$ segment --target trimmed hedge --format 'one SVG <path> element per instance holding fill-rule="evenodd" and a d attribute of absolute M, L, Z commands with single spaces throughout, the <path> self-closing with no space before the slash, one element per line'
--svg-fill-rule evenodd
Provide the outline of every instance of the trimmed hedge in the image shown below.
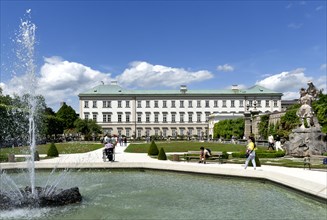
<path fill-rule="evenodd" d="M 229 155 L 226 151 L 223 151 L 222 154 L 222 158 L 224 159 L 228 159 Z"/>
<path fill-rule="evenodd" d="M 150 156 L 154 155 L 154 156 L 159 154 L 159 151 L 157 146 L 155 142 L 153 141 L 152 141 L 150 146 L 148 150 L 148 155 L 150 155 Z"/>
<path fill-rule="evenodd" d="M 59 152 L 58 152 L 57 148 L 54 143 L 51 143 L 51 144 L 48 150 L 47 155 L 49 157 L 57 157 L 59 156 Z"/>
<path fill-rule="evenodd" d="M 256 150 L 256 156 L 260 158 L 276 158 L 285 156 L 285 151 L 262 151 L 258 150 L 257 152 Z M 235 158 L 246 158 L 245 153 L 246 152 L 233 152 L 232 155 Z"/>
<path fill-rule="evenodd" d="M 165 152 L 163 148 L 160 148 L 160 150 L 158 156 L 158 160 L 167 160 L 167 157 Z"/>

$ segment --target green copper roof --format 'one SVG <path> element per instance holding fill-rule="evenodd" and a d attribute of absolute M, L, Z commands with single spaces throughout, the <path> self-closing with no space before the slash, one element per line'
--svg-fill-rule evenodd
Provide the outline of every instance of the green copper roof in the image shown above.
<path fill-rule="evenodd" d="M 115 96 L 124 95 L 184 95 L 180 90 L 128 90 L 121 87 L 117 85 L 99 85 L 85 92 L 79 94 L 80 97 L 85 96 L 98 96 L 111 95 Z M 241 89 L 235 90 L 231 89 L 217 90 L 186 90 L 185 95 L 214 95 L 212 94 L 220 95 L 237 94 L 241 95 L 260 94 L 264 94 L 277 95 L 282 96 L 282 93 L 277 92 L 270 90 L 258 85 L 253 86 L 247 89 Z"/>

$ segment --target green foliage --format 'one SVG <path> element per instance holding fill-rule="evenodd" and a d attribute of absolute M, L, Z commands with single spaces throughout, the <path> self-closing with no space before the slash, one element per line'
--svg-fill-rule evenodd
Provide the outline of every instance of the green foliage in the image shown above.
<path fill-rule="evenodd" d="M 229 155 L 227 152 L 228 151 L 223 151 L 222 154 L 222 158 L 224 159 L 228 159 Z"/>
<path fill-rule="evenodd" d="M 167 157 L 165 152 L 163 148 L 160 148 L 160 150 L 158 156 L 158 160 L 167 160 Z"/>
<path fill-rule="evenodd" d="M 51 143 L 49 150 L 48 148 L 47 156 L 50 157 L 58 157 L 59 155 L 59 153 L 55 144 L 53 143 Z"/>
<path fill-rule="evenodd" d="M 63 119 L 60 118 L 53 115 L 47 115 L 45 116 L 46 134 L 52 136 L 50 135 L 62 134 L 64 129 L 63 130 L 64 124 L 65 124 Z"/>
<path fill-rule="evenodd" d="M 277 151 L 279 152 L 273 151 L 261 150 L 257 150 L 255 155 L 261 158 L 279 158 L 285 156 L 285 152 L 283 151 Z M 233 158 L 246 158 L 245 153 L 245 151 L 241 151 L 239 152 L 233 152 L 232 155 Z"/>
<path fill-rule="evenodd" d="M 154 155 L 158 155 L 159 153 L 158 147 L 157 146 L 155 142 L 153 141 L 152 141 L 148 150 L 148 155 L 151 155 L 149 156 Z"/>
<path fill-rule="evenodd" d="M 312 105 L 313 108 L 319 123 L 322 127 L 322 131 L 323 133 L 327 133 L 327 94 L 321 94 L 318 96 L 318 100 L 313 102 Z"/>
<path fill-rule="evenodd" d="M 64 122 L 64 129 L 71 128 L 75 127 L 74 126 L 74 123 L 75 121 L 78 117 L 75 111 L 72 107 L 67 105 L 64 103 L 61 107 L 56 114 L 57 117 L 62 119 Z"/>
<path fill-rule="evenodd" d="M 259 134 L 262 138 L 267 139 L 268 135 L 269 121 L 269 115 L 267 114 L 265 115 L 260 116 L 260 122 L 258 126 L 258 130 Z"/>
<path fill-rule="evenodd" d="M 291 106 L 286 112 L 284 116 L 282 116 L 280 121 L 281 125 L 281 127 L 277 130 L 276 131 L 277 134 L 282 137 L 288 137 L 288 136 L 292 129 L 296 128 L 300 123 L 300 119 L 299 118 L 296 114 L 300 106 L 299 104 L 294 104 L 296 105 Z"/>
<path fill-rule="evenodd" d="M 231 139 L 232 136 L 239 138 L 243 137 L 244 131 L 244 120 L 243 118 L 240 118 L 236 119 L 229 119 L 220 121 L 214 125 L 214 137 L 212 138 L 217 138 L 221 137 L 225 139 Z"/>
<path fill-rule="evenodd" d="M 244 145 L 230 144 L 221 143 L 213 142 L 201 142 L 179 141 L 172 141 L 168 142 L 164 141 L 165 142 L 156 142 L 158 149 L 162 147 L 164 148 L 165 152 L 180 152 L 195 151 L 199 151 L 199 148 L 202 146 L 206 148 L 210 148 L 213 151 L 228 151 L 226 152 L 233 151 L 240 151 L 244 149 Z M 136 153 L 148 153 L 149 145 L 148 143 L 134 143 L 136 144 L 131 143 L 126 149 L 125 152 Z M 268 147 L 264 147 L 265 149 Z"/>
<path fill-rule="evenodd" d="M 74 123 L 75 128 L 76 126 L 76 131 L 82 133 L 84 136 L 85 134 L 85 140 L 91 140 L 93 134 L 98 135 L 96 134 L 101 134 L 101 128 L 94 120 L 88 119 L 82 119 L 78 118 Z"/>

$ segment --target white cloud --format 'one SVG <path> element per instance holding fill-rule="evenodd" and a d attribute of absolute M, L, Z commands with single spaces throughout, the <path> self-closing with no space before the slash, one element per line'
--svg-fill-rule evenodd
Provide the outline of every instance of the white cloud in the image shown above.
<path fill-rule="evenodd" d="M 70 105 L 77 111 L 79 110 L 79 106 L 77 96 L 79 93 L 84 92 L 95 86 L 100 85 L 102 80 L 105 84 L 109 84 L 113 80 L 110 73 L 103 73 L 101 72 L 79 63 L 67 61 L 59 57 L 54 56 L 52 57 L 44 58 L 44 63 L 40 70 L 40 74 L 37 78 L 38 85 L 36 93 L 41 94 L 45 97 L 47 105 L 57 111 L 59 107 L 60 102 L 66 102 Z M 136 87 L 141 88 L 170 87 L 176 87 L 182 84 L 190 84 L 188 83 L 203 81 L 212 78 L 213 76 L 209 71 L 203 70 L 193 72 L 185 70 L 181 68 L 175 68 L 159 65 L 153 65 L 146 62 L 132 62 L 130 68 L 125 69 L 123 73 L 117 76 L 114 80 L 118 80 L 119 85 L 121 85 L 125 88 L 132 88 Z M 29 82 L 26 75 L 18 77 L 13 77 L 8 84 L 1 83 L 1 87 L 3 88 L 4 94 L 23 94 L 26 90 L 26 82 Z"/>
<path fill-rule="evenodd" d="M 287 26 L 292 29 L 297 29 L 301 28 L 303 24 L 301 23 L 291 23 Z"/>
<path fill-rule="evenodd" d="M 289 4 L 284 8 L 288 9 L 292 7 L 292 3 Z"/>
<path fill-rule="evenodd" d="M 234 67 L 228 64 L 223 64 L 225 65 L 221 65 L 217 66 L 217 70 L 220 71 L 226 72 L 230 72 L 234 71 Z"/>
<path fill-rule="evenodd" d="M 102 73 L 98 71 L 79 63 L 66 61 L 59 57 L 55 57 L 44 58 L 44 63 L 40 70 L 40 73 L 36 80 L 38 84 L 36 94 L 40 94 L 44 96 L 48 106 L 54 106 L 59 107 L 59 103 L 64 101 L 75 100 L 78 94 L 87 90 L 94 86 L 98 85 L 102 82 L 109 83 L 111 80 L 109 73 Z M 26 93 L 26 89 L 29 86 L 25 83 L 31 82 L 26 74 L 21 76 L 12 78 L 10 82 L 3 86 L 5 94 L 11 95 L 15 93 L 20 95 Z M 75 110 L 78 110 L 78 103 L 76 100 L 75 103 L 66 103 L 72 106 Z"/>
<path fill-rule="evenodd" d="M 318 11 L 322 10 L 324 7 L 321 5 L 315 8 L 317 9 L 314 10 Z"/>
<path fill-rule="evenodd" d="M 266 88 L 276 91 L 284 93 L 283 99 L 294 99 L 298 98 L 299 90 L 302 87 L 306 88 L 307 86 L 307 82 L 313 79 L 312 78 L 305 75 L 305 69 L 303 68 L 299 68 L 291 71 L 286 71 L 278 74 L 272 75 L 262 80 L 256 82 L 256 84 L 260 85 Z"/>
<path fill-rule="evenodd" d="M 326 94 L 326 76 L 324 75 L 320 77 L 315 77 L 315 78 L 305 75 L 305 68 L 300 68 L 290 71 L 286 71 L 278 74 L 272 75 L 262 80 L 256 82 L 256 84 L 260 85 L 266 88 L 279 92 L 283 93 L 282 99 L 299 99 L 299 92 L 300 88 L 307 88 L 307 82 L 311 80 L 318 89 L 323 89 Z"/>
<path fill-rule="evenodd" d="M 324 65 L 323 63 L 320 67 L 320 70 L 326 70 L 327 68 L 326 62 Z"/>
<path fill-rule="evenodd" d="M 196 71 L 197 72 L 188 71 L 182 68 L 176 68 L 159 65 L 153 65 L 149 63 L 137 61 L 130 64 L 130 68 L 125 69 L 123 73 L 116 77 L 117 81 L 124 87 L 135 88 L 144 88 L 167 87 L 176 87 L 182 84 L 189 84 L 194 82 L 198 82 L 206 80 L 211 78 L 214 76 L 208 71 L 204 70 Z"/>
<path fill-rule="evenodd" d="M 110 83 L 111 79 L 110 73 L 103 73 L 99 71 L 93 69 L 82 64 L 74 62 L 66 61 L 59 57 L 51 57 L 49 58 L 44 58 L 45 63 L 41 68 L 40 72 L 39 85 L 39 92 L 44 95 L 49 105 L 59 103 L 76 97 L 79 93 L 89 89 L 94 86 L 99 85 L 102 81 L 106 83 Z"/>

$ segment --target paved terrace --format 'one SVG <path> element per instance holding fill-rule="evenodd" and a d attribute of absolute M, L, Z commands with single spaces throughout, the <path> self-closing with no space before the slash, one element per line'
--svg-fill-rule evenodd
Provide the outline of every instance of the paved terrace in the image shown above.
<path fill-rule="evenodd" d="M 121 168 L 136 168 L 145 169 L 166 170 L 195 173 L 233 176 L 238 177 L 244 177 L 264 179 L 292 188 L 313 196 L 327 200 L 327 171 L 311 170 L 300 168 L 290 168 L 284 167 L 263 165 L 255 170 L 251 167 L 249 167 L 245 170 L 240 164 L 220 164 L 214 163 L 200 164 L 191 162 L 162 161 L 154 159 L 143 153 L 124 153 L 125 147 L 116 146 L 115 162 L 103 162 L 102 155 L 103 148 L 91 152 L 79 154 L 62 154 L 57 158 L 38 161 L 35 162 L 35 168 L 40 169 L 67 168 L 104 168 L 108 169 Z M 26 168 L 26 162 L 13 162 L 9 163 L 0 163 L 0 169 L 17 169 Z"/>

